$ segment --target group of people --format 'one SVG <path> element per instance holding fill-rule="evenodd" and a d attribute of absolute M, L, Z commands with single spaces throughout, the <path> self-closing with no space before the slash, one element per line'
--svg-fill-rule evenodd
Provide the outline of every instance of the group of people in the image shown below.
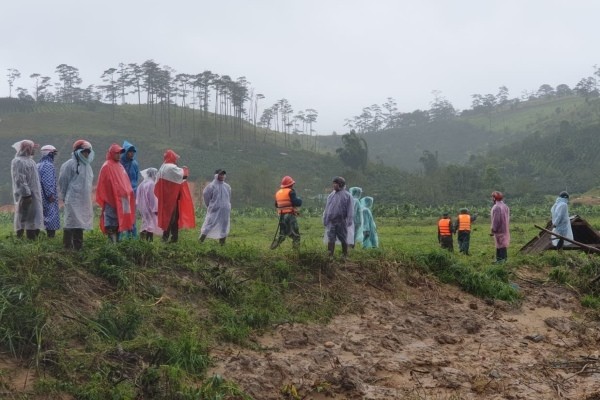
<path fill-rule="evenodd" d="M 125 237 L 137 237 L 136 209 L 141 216 L 142 221 L 140 235 L 141 239 L 152 241 L 155 234 L 161 234 L 164 242 L 178 242 L 179 229 L 190 229 L 195 227 L 195 213 L 193 199 L 187 181 L 189 169 L 177 165 L 180 156 L 170 149 L 165 152 L 160 169 L 148 168 L 140 171 L 136 156 L 137 150 L 133 144 L 125 140 L 122 147 L 114 142 L 109 148 L 98 176 L 95 199 L 101 210 L 99 225 L 103 233 L 114 243 Z M 36 239 L 45 227 L 48 238 L 53 238 L 60 227 L 59 198 L 64 201 L 63 243 L 65 248 L 79 250 L 83 247 L 83 231 L 92 229 L 93 218 L 92 192 L 94 175 L 91 166 L 95 153 L 89 141 L 81 139 L 73 142 L 71 158 L 62 164 L 57 175 L 54 163 L 58 150 L 52 144 L 41 147 L 41 158 L 37 165 L 33 158 L 39 145 L 30 140 L 22 140 L 12 146 L 17 151 L 10 165 L 15 206 L 14 227 L 18 238 Z M 225 182 L 226 172 L 218 168 L 213 179 L 203 190 L 203 197 L 207 210 L 206 217 L 201 229 L 199 239 L 202 243 L 206 237 L 218 239 L 222 245 L 229 233 L 231 187 Z M 138 185 L 140 174 L 143 181 Z"/>
<path fill-rule="evenodd" d="M 455 221 L 452 220 L 448 213 L 444 213 L 442 217 L 438 220 L 438 241 L 441 247 L 452 252 L 454 250 L 453 243 L 453 234 L 456 233 L 460 253 L 470 255 L 469 251 L 470 247 L 470 239 L 472 224 L 477 218 L 478 213 L 470 214 L 468 208 L 461 208 Z M 493 204 L 490 214 L 491 220 L 490 236 L 494 238 L 496 253 L 496 262 L 505 262 L 507 259 L 507 251 L 510 241 L 510 233 L 509 229 L 510 215 L 509 207 L 504 202 L 504 195 L 498 191 L 493 191 L 491 197 Z"/>
<path fill-rule="evenodd" d="M 461 208 L 456 219 L 453 223 L 447 212 L 438 220 L 438 240 L 442 248 L 453 251 L 453 234 L 456 233 L 460 252 L 469 255 L 469 248 L 471 225 L 477 218 L 477 214 L 470 215 L 467 208 Z M 508 255 L 508 247 L 510 243 L 510 232 L 509 228 L 510 218 L 510 209 L 504 202 L 504 195 L 498 191 L 493 191 L 491 195 L 493 204 L 490 212 L 491 220 L 490 236 L 494 238 L 496 253 L 496 262 L 506 262 Z M 568 242 L 573 241 L 573 235 L 568 208 L 569 196 L 568 192 L 562 190 L 551 209 L 551 217 L 552 233 L 557 234 L 551 237 L 552 246 L 560 251 L 565 245 L 565 240 Z"/>
<path fill-rule="evenodd" d="M 136 210 L 141 216 L 140 238 L 152 241 L 155 234 L 160 234 L 164 242 L 177 242 L 180 229 L 195 228 L 195 216 L 193 200 L 188 184 L 189 168 L 178 166 L 179 155 L 170 149 L 165 151 L 160 169 L 150 167 L 140 171 L 136 157 L 137 149 L 131 142 L 124 141 L 123 146 L 114 143 L 109 147 L 98 177 L 95 199 L 101 210 L 100 229 L 114 243 L 125 237 L 137 237 Z M 52 145 L 41 146 L 41 158 L 37 164 L 32 157 L 39 146 L 30 140 L 22 140 L 13 144 L 16 154 L 11 163 L 11 173 L 15 206 L 14 226 L 17 238 L 37 239 L 41 229 L 45 229 L 48 237 L 53 238 L 60 227 L 59 198 L 64 202 L 63 242 L 65 248 L 80 250 L 83 244 L 83 231 L 92 229 L 93 218 L 92 191 L 94 175 L 91 166 L 95 154 L 90 141 L 80 139 L 73 143 L 71 157 L 61 165 L 58 176 L 54 164 L 58 150 Z M 332 179 L 332 192 L 328 195 L 322 218 L 328 254 L 333 257 L 336 243 L 340 243 L 343 258 L 347 257 L 348 249 L 360 244 L 365 248 L 377 248 L 379 244 L 376 225 L 372 216 L 373 197 L 363 197 L 360 186 L 347 189 L 345 178 L 338 176 Z M 206 238 L 216 239 L 223 246 L 230 231 L 231 187 L 226 181 L 226 170 L 216 169 L 212 181 L 203 190 L 203 199 L 207 208 L 206 217 L 200 231 L 199 242 L 204 242 Z M 300 233 L 297 218 L 302 201 L 295 190 L 295 180 L 290 176 L 284 176 L 275 195 L 275 204 L 279 217 L 278 229 L 270 248 L 275 249 L 289 236 L 295 249 L 300 245 Z M 469 256 L 471 225 L 477 218 L 477 213 L 471 215 L 467 208 L 461 208 L 454 222 L 447 212 L 438 221 L 438 241 L 443 248 L 453 251 L 453 236 L 456 232 L 459 252 Z M 509 227 L 510 211 L 501 192 L 493 191 L 492 199 L 490 236 L 494 237 L 497 263 L 506 261 L 510 237 Z M 552 237 L 553 245 L 559 250 L 563 248 L 565 240 L 573 240 L 568 208 L 569 193 L 562 191 L 551 209 L 553 231 L 561 236 Z M 143 181 L 138 184 L 140 175 Z"/>
<path fill-rule="evenodd" d="M 347 191 L 344 177 L 337 176 L 333 178 L 332 183 L 333 188 L 327 199 L 322 219 L 325 230 L 324 240 L 327 244 L 328 254 L 333 257 L 337 241 L 341 244 L 343 258 L 347 257 L 349 247 L 354 247 L 357 243 L 362 243 L 363 248 L 378 248 L 378 238 L 376 226 L 371 210 L 373 203 L 373 197 L 365 197 L 361 199 L 362 189 L 354 186 Z M 279 190 L 275 194 L 275 206 L 279 215 L 278 229 L 271 245 L 272 250 L 276 248 L 288 237 L 292 238 L 292 247 L 297 248 L 300 243 L 300 235 L 298 223 L 296 218 L 299 213 L 298 209 L 302 204 L 302 200 L 295 191 L 295 180 L 290 176 L 284 176 L 281 181 Z"/>

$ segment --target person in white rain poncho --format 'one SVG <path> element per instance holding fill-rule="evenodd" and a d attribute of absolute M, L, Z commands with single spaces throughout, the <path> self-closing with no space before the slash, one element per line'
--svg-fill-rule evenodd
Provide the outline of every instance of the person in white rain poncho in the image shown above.
<path fill-rule="evenodd" d="M 44 228 L 44 222 L 40 180 L 36 162 L 32 158 L 35 152 L 35 145 L 33 141 L 29 140 L 23 140 L 15 143 L 12 147 L 17 151 L 11 163 L 11 169 L 13 196 L 15 205 L 14 224 L 14 228 L 18 238 L 22 238 L 25 232 L 28 239 L 32 240 L 37 238 L 41 229 Z"/>
<path fill-rule="evenodd" d="M 92 230 L 93 219 L 92 196 L 92 186 L 94 175 L 90 164 L 94 158 L 94 152 L 90 143 L 85 140 L 77 140 L 73 145 L 72 158 L 63 163 L 60 169 L 58 183 L 60 197 L 64 202 L 64 216 L 63 243 L 65 248 L 70 249 L 81 250 L 83 243 L 83 230 Z"/>
<path fill-rule="evenodd" d="M 156 168 L 148 168 L 141 171 L 140 173 L 143 179 L 142 183 L 137 187 L 136 196 L 136 207 L 142 218 L 142 223 L 141 227 L 140 238 L 144 240 L 153 241 L 154 232 L 158 235 L 162 235 L 162 230 L 158 226 L 158 200 L 154 192 L 157 170 Z"/>
<path fill-rule="evenodd" d="M 559 195 L 551 209 L 553 232 L 572 240 L 574 238 L 570 221 L 568 205 L 569 199 L 569 195 L 566 191 L 562 191 Z M 552 237 L 552 243 L 556 248 L 557 250 L 561 250 L 564 245 L 564 239 L 556 237 Z"/>
<path fill-rule="evenodd" d="M 199 238 L 199 242 L 203 242 L 207 238 L 218 239 L 221 245 L 224 245 L 230 229 L 231 195 L 231 186 L 225 182 L 226 175 L 226 171 L 218 169 L 215 172 L 213 181 L 204 189 L 203 194 L 204 202 L 207 208 L 206 216 L 203 224 L 201 228 L 201 234 Z"/>

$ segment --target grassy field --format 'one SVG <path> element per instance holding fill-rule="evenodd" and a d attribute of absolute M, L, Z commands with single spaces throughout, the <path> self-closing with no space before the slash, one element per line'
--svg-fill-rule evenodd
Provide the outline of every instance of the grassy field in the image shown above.
<path fill-rule="evenodd" d="M 327 322 L 335 315 L 348 311 L 348 299 L 362 286 L 339 282 L 334 273 L 345 264 L 357 267 L 361 279 L 382 290 L 394 294 L 394 283 L 416 274 L 456 286 L 477 296 L 518 304 L 521 295 L 513 283 L 514 274 L 524 267 L 548 271 L 548 278 L 577 288 L 582 295 L 582 303 L 591 308 L 600 308 L 600 299 L 589 280 L 600 273 L 600 266 L 595 257 L 578 252 L 550 252 L 537 256 L 518 255 L 519 248 L 538 233 L 533 224 L 546 224 L 544 219 L 516 218 L 511 227 L 512 241 L 507 264 L 493 264 L 495 252 L 486 217 L 482 216 L 474 225 L 471 243 L 472 256 L 468 257 L 438 249 L 435 217 L 417 219 L 390 217 L 377 219 L 381 249 L 354 249 L 345 263 L 340 260 L 338 247 L 336 261 L 329 261 L 322 238 L 324 231 L 318 216 L 301 216 L 299 222 L 303 239 L 299 251 L 293 250 L 288 240 L 278 250 L 268 250 L 276 228 L 277 217 L 257 210 L 253 215 L 233 214 L 231 234 L 225 247 L 211 240 L 199 245 L 196 231 L 184 231 L 177 244 L 149 243 L 130 239 L 113 246 L 96 230 L 86 233 L 83 251 L 78 253 L 63 251 L 60 232 L 55 240 L 43 238 L 34 242 L 16 240 L 12 232 L 10 214 L 0 214 L 0 348 L 37 376 L 32 385 L 20 389 L 16 398 L 35 398 L 46 395 L 51 398 L 106 399 L 152 398 L 157 399 L 247 399 L 234 382 L 204 375 L 211 364 L 211 350 L 218 342 L 253 347 L 251 336 L 286 322 Z M 9 377 L 14 369 L 0 367 L 0 387 L 12 390 Z M 600 222 L 600 217 L 588 220 L 594 227 Z"/>

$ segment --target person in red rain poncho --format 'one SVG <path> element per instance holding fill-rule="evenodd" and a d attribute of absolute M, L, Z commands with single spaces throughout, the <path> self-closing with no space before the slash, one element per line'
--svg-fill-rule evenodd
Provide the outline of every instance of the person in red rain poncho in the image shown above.
<path fill-rule="evenodd" d="M 164 153 L 163 162 L 156 176 L 156 181 L 154 192 L 158 200 L 158 226 L 163 230 L 163 234 L 162 238 L 163 242 L 171 241 L 172 242 L 177 242 L 179 229 L 190 229 L 195 227 L 195 218 L 194 207 L 192 198 L 187 181 L 189 171 L 187 167 L 179 168 L 176 163 L 180 156 L 170 149 Z"/>
<path fill-rule="evenodd" d="M 106 154 L 106 160 L 100 169 L 96 192 L 96 202 L 102 208 L 102 213 L 100 219 L 100 227 L 103 233 L 107 234 L 110 240 L 115 243 L 118 239 L 118 232 L 122 232 L 131 230 L 135 221 L 135 199 L 131 183 L 127 174 L 120 162 L 120 157 L 124 150 L 120 145 L 113 143 Z"/>

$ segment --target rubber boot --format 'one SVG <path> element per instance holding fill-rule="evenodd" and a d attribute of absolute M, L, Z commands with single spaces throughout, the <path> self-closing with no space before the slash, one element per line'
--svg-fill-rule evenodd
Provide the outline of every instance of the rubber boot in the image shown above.
<path fill-rule="evenodd" d="M 327 245 L 329 258 L 332 259 L 334 255 L 335 246 L 335 242 L 329 242 Z"/>
<path fill-rule="evenodd" d="M 56 231 L 54 230 L 46 230 L 47 237 L 50 238 L 55 238 Z"/>
<path fill-rule="evenodd" d="M 219 241 L 220 245 L 223 246 L 225 245 L 226 239 L 227 238 L 220 238 Z"/>
<path fill-rule="evenodd" d="M 73 233 L 71 229 L 64 229 L 63 232 L 63 245 L 65 249 L 73 249 Z"/>
<path fill-rule="evenodd" d="M 206 237 L 206 235 L 205 234 L 201 234 L 199 238 L 199 242 L 202 243 L 205 241 Z"/>
<path fill-rule="evenodd" d="M 36 230 L 26 230 L 26 236 L 28 240 L 35 240 L 38 238 L 40 230 L 38 229 Z"/>
<path fill-rule="evenodd" d="M 25 230 L 24 229 L 20 229 L 16 231 L 16 236 L 18 239 L 22 239 L 24 235 Z"/>
<path fill-rule="evenodd" d="M 72 245 L 74 250 L 79 251 L 82 249 L 83 245 L 83 234 L 84 230 L 79 228 L 77 229 L 73 229 L 72 232 Z"/>
<path fill-rule="evenodd" d="M 342 260 L 345 261 L 347 259 L 348 255 L 348 245 L 347 243 L 343 243 L 341 244 L 342 250 Z"/>

